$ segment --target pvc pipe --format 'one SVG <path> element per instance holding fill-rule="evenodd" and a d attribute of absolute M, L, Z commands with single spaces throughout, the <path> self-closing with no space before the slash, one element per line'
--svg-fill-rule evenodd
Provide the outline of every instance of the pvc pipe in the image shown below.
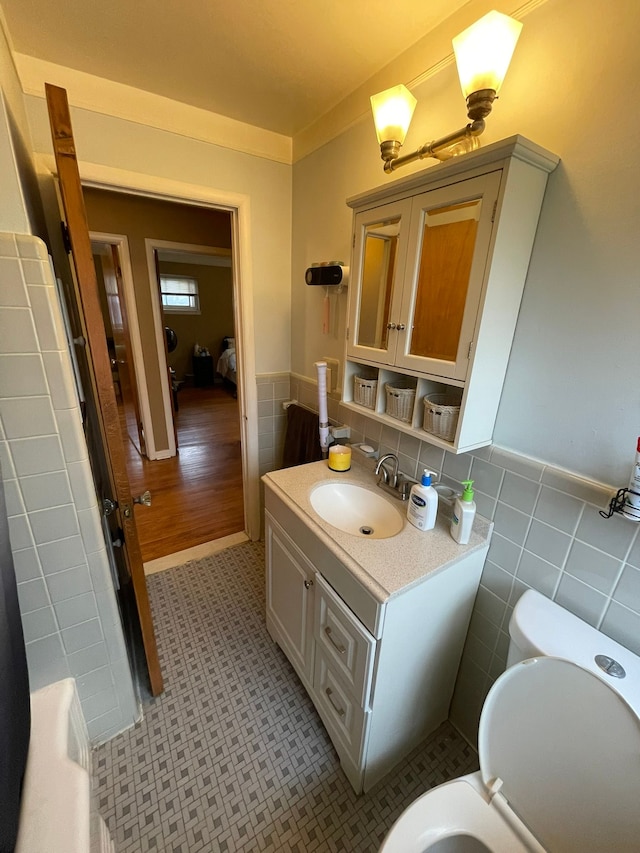
<path fill-rule="evenodd" d="M 329 443 L 329 429 L 327 405 L 327 363 L 323 361 L 315 362 L 318 381 L 319 432 L 319 435 L 323 458 L 327 458 Z"/>

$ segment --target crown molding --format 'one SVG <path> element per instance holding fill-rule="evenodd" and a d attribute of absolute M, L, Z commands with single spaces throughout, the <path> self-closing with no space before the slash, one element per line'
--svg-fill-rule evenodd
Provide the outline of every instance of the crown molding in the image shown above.
<path fill-rule="evenodd" d="M 145 125 L 237 151 L 288 165 L 292 164 L 292 141 L 290 137 L 250 125 L 231 118 L 103 78 L 15 52 L 14 58 L 22 88 L 25 94 L 44 99 L 44 83 L 49 82 L 66 89 L 71 106 Z"/>

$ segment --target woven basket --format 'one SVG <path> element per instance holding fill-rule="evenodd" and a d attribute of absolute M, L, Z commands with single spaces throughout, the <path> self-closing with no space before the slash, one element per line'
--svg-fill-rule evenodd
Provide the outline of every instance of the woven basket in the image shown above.
<path fill-rule="evenodd" d="M 424 398 L 424 419 L 423 426 L 424 430 L 444 440 L 451 441 L 455 438 L 456 429 L 461 406 L 459 399 L 456 395 L 442 393 L 429 395 Z"/>
<path fill-rule="evenodd" d="M 407 387 L 400 381 L 396 381 L 395 384 L 385 383 L 386 401 L 386 413 L 390 416 L 404 422 L 410 422 L 411 420 L 416 391 L 415 387 Z"/>
<path fill-rule="evenodd" d="M 358 376 L 354 376 L 354 402 L 369 409 L 375 409 L 378 379 L 368 379 Z"/>

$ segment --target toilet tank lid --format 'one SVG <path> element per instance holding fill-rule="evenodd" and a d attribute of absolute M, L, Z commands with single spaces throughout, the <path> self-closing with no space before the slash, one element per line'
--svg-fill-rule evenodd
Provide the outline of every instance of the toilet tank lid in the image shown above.
<path fill-rule="evenodd" d="M 572 661 L 600 677 L 625 699 L 640 717 L 640 657 L 535 590 L 529 589 L 521 596 L 514 609 L 509 626 L 510 636 L 517 646 L 526 652 L 530 649 L 538 656 L 558 657 Z M 627 675 L 623 678 L 617 678 L 605 673 L 596 663 L 596 656 L 608 657 L 620 663 Z"/>

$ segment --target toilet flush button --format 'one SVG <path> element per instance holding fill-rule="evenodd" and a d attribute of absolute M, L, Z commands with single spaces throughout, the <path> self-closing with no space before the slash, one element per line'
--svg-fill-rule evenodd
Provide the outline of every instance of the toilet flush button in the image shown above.
<path fill-rule="evenodd" d="M 626 677 L 626 671 L 620 663 L 614 659 L 604 655 L 597 655 L 594 660 L 599 668 L 608 675 L 621 679 Z"/>

